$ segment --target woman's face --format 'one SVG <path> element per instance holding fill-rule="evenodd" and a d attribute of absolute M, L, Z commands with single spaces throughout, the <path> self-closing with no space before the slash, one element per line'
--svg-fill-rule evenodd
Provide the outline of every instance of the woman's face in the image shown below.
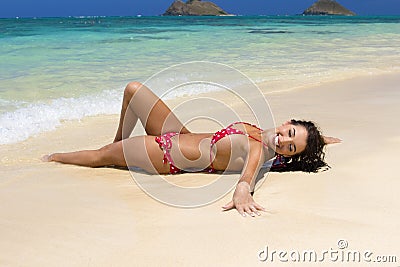
<path fill-rule="evenodd" d="M 293 125 L 289 120 L 283 124 L 275 129 L 275 135 L 273 139 L 275 146 L 275 152 L 284 156 L 289 157 L 303 152 L 306 147 L 307 143 L 307 138 L 308 134 L 306 128 L 301 125 Z"/>

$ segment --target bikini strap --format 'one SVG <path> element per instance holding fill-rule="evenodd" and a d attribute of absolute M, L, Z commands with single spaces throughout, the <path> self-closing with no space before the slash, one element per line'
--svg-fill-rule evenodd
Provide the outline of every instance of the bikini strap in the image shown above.
<path fill-rule="evenodd" d="M 259 130 L 263 130 L 261 128 L 256 125 L 246 122 L 238 121 L 240 122 L 236 122 L 232 123 L 225 128 L 227 128 L 231 127 L 237 124 L 242 124 L 246 125 L 251 126 Z"/>
<path fill-rule="evenodd" d="M 260 131 L 261 131 L 263 130 L 259 127 L 253 124 L 246 122 L 242 122 L 238 121 L 240 122 L 235 122 L 227 126 L 226 128 L 229 128 L 233 126 L 238 124 L 242 124 L 246 125 L 251 126 L 259 130 Z M 267 144 L 266 144 L 261 140 L 254 137 L 248 134 L 244 133 L 242 133 L 252 139 L 257 141 L 261 143 L 266 147 L 268 147 Z"/>
<path fill-rule="evenodd" d="M 254 137 L 248 134 L 244 134 L 247 136 L 252 139 L 261 143 L 263 143 L 261 144 L 265 147 L 268 147 L 268 145 L 261 140 Z"/>

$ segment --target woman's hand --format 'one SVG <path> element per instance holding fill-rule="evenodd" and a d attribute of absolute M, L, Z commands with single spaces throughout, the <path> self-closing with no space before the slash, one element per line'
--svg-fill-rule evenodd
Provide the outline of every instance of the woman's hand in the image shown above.
<path fill-rule="evenodd" d="M 242 181 L 237 184 L 233 197 L 232 201 L 231 201 L 224 206 L 222 207 L 225 211 L 231 209 L 236 208 L 239 213 L 243 216 L 245 217 L 246 213 L 254 217 L 256 215 L 254 214 L 260 215 L 260 211 L 265 211 L 265 209 L 261 206 L 255 202 L 250 192 L 250 187 L 248 183 L 244 181 Z"/>
<path fill-rule="evenodd" d="M 324 141 L 326 144 L 330 144 L 341 143 L 342 141 L 341 139 L 333 137 L 325 136 L 323 136 Z"/>

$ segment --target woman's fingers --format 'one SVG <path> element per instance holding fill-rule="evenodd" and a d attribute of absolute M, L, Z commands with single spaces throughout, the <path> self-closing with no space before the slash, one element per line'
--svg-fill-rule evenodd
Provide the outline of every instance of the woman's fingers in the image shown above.
<path fill-rule="evenodd" d="M 331 144 L 340 143 L 343 141 L 340 139 L 335 137 L 323 136 L 324 142 L 327 144 Z"/>
<path fill-rule="evenodd" d="M 254 202 L 254 204 L 253 204 L 256 209 L 258 210 L 265 211 L 265 208 L 260 205 L 259 204 Z"/>
<path fill-rule="evenodd" d="M 255 217 L 255 214 L 252 210 L 250 206 L 250 205 L 246 207 L 245 208 L 246 213 L 253 217 Z"/>
<path fill-rule="evenodd" d="M 245 212 L 243 207 L 241 206 L 237 207 L 236 208 L 239 214 L 243 216 L 244 217 L 246 217 L 246 212 Z"/>
<path fill-rule="evenodd" d="M 265 211 L 265 209 L 261 206 L 255 202 L 252 203 L 247 205 L 245 205 L 240 209 L 242 210 L 246 213 L 253 217 L 256 215 L 260 216 L 262 214 L 258 211 Z M 243 215 L 242 212 L 241 213 L 238 208 L 239 213 L 240 213 Z"/>
<path fill-rule="evenodd" d="M 261 206 L 255 202 L 250 202 L 243 204 L 242 202 L 241 204 L 235 203 L 233 200 L 231 201 L 222 207 L 224 211 L 226 211 L 235 208 L 241 216 L 246 217 L 246 215 L 249 215 L 253 217 L 256 215 L 260 216 L 261 215 L 260 211 L 265 211 L 265 209 Z"/>
<path fill-rule="evenodd" d="M 239 214 L 240 214 L 244 217 L 246 217 L 246 214 L 251 216 L 254 217 L 256 215 L 260 216 L 261 214 L 260 213 L 254 205 L 250 204 L 246 205 L 237 206 L 236 208 Z"/>
<path fill-rule="evenodd" d="M 221 208 L 223 208 L 225 210 L 229 210 L 233 208 L 234 206 L 233 200 L 231 201 Z"/>
<path fill-rule="evenodd" d="M 259 216 L 262 215 L 260 213 L 254 205 L 251 205 L 250 207 L 251 211 Z"/>

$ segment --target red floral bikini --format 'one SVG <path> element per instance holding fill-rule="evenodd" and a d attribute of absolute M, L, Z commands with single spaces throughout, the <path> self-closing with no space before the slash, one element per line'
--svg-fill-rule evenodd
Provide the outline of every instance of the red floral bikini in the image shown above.
<path fill-rule="evenodd" d="M 265 146 L 268 146 L 263 141 L 256 138 L 240 130 L 233 128 L 234 125 L 241 124 L 252 126 L 262 132 L 262 129 L 256 126 L 249 123 L 243 122 L 236 122 L 231 124 L 225 128 L 220 130 L 213 134 L 210 145 L 210 166 L 205 170 L 211 173 L 216 171 L 213 166 L 212 153 L 212 149 L 216 142 L 229 135 L 236 134 L 240 134 L 248 136 L 248 137 L 261 143 Z M 172 146 L 172 142 L 171 138 L 180 134 L 176 132 L 169 132 L 159 136 L 155 137 L 155 141 L 157 142 L 164 153 L 163 163 L 165 164 L 169 163 L 170 167 L 170 174 L 175 174 L 184 172 L 180 168 L 176 167 L 172 158 L 170 152 Z M 274 161 L 273 165 L 282 164 L 280 157 L 279 156 L 279 160 L 277 157 L 277 162 Z"/>

